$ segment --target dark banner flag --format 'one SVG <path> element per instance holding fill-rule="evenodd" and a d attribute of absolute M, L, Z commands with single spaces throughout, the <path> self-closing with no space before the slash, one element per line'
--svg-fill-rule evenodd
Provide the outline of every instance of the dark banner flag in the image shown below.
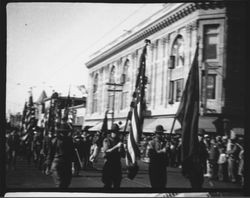
<path fill-rule="evenodd" d="M 133 179 L 136 175 L 138 171 L 137 159 L 140 157 L 140 153 L 138 145 L 139 139 L 142 133 L 143 124 L 143 120 L 144 118 L 143 113 L 145 110 L 146 105 L 144 97 L 145 93 L 145 89 L 146 79 L 145 74 L 147 46 L 150 42 L 149 40 L 145 40 L 146 44 L 141 55 L 140 60 L 140 64 L 138 73 L 135 86 L 135 90 L 133 94 L 133 99 L 130 106 L 131 106 L 128 116 L 126 126 L 128 122 L 130 124 L 130 128 L 127 143 L 127 147 L 126 162 L 128 169 L 128 178 Z M 125 128 L 126 131 L 126 127 Z"/>
<path fill-rule="evenodd" d="M 25 103 L 22 115 L 22 128 L 21 129 L 22 133 L 25 133 L 26 131 L 26 123 L 25 122 L 27 111 L 28 106 L 27 108 L 27 102 L 25 102 Z"/>
<path fill-rule="evenodd" d="M 196 49 L 195 54 L 191 68 L 188 77 L 178 110 L 176 115 L 176 119 L 181 123 L 182 129 L 182 156 L 181 154 L 182 162 L 182 171 L 184 175 L 188 177 L 191 183 L 192 187 L 196 187 L 198 188 L 202 186 L 203 180 L 203 174 L 201 170 L 201 164 L 199 161 L 199 152 L 198 131 L 199 109 L 199 80 L 198 59 L 198 43 Z"/>
<path fill-rule="evenodd" d="M 107 134 L 108 128 L 108 117 L 107 119 L 108 109 L 105 113 L 105 117 L 104 117 L 102 126 L 101 130 L 102 136 L 105 136 Z"/>

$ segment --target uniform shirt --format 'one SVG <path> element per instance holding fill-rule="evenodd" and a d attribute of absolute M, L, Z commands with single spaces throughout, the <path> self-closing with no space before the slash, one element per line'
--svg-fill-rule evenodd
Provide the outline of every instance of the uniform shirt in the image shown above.
<path fill-rule="evenodd" d="M 165 166 L 167 165 L 168 161 L 167 157 L 167 153 L 165 152 L 158 153 L 158 151 L 164 148 L 166 148 L 166 142 L 155 137 L 152 141 L 149 142 L 149 146 L 148 155 L 150 159 L 150 164 L 161 164 Z"/>
<path fill-rule="evenodd" d="M 118 162 L 120 162 L 121 157 L 125 157 L 125 153 L 123 145 L 121 148 L 118 148 L 114 150 L 111 152 L 105 152 L 109 149 L 113 147 L 117 144 L 119 143 L 119 139 L 117 138 L 105 138 L 103 141 L 103 151 L 104 155 L 103 157 L 108 160 L 116 162 L 120 161 Z"/>

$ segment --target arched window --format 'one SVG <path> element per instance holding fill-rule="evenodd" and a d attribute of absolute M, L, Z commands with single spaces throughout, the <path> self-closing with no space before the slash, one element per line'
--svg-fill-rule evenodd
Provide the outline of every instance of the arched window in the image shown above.
<path fill-rule="evenodd" d="M 109 92 L 108 99 L 108 108 L 111 109 L 112 109 L 115 101 L 114 100 L 114 92 Z M 115 71 L 116 73 L 115 69 L 116 69 L 114 65 L 113 65 L 110 71 L 109 83 L 115 83 Z M 113 86 L 111 85 L 110 84 L 109 89 L 113 89 Z"/>
<path fill-rule="evenodd" d="M 110 82 L 111 83 L 115 83 L 115 66 L 112 66 L 110 73 L 109 83 Z"/>
<path fill-rule="evenodd" d="M 92 113 L 98 112 L 97 111 L 97 107 L 98 101 L 97 97 L 98 99 L 97 95 L 98 87 L 98 83 L 99 77 L 97 73 L 94 78 L 93 91 L 93 100 Z"/>
<path fill-rule="evenodd" d="M 178 67 L 184 66 L 185 57 L 184 56 L 184 41 L 182 36 L 180 35 L 178 35 L 173 43 L 171 51 L 170 62 L 171 60 L 170 64 L 170 68 L 172 69 Z"/>
<path fill-rule="evenodd" d="M 121 84 L 123 84 L 127 82 L 128 80 L 129 82 L 128 72 L 130 63 L 129 59 L 126 59 L 126 60 L 123 67 L 121 78 Z"/>
<path fill-rule="evenodd" d="M 128 100 L 129 90 L 129 86 L 128 84 L 124 84 L 130 80 L 128 74 L 129 76 L 129 67 L 130 63 L 129 59 L 126 59 L 125 64 L 124 62 L 121 78 L 121 84 L 123 84 L 123 89 L 121 95 L 120 108 L 121 110 L 127 108 L 128 106 Z"/>
<path fill-rule="evenodd" d="M 97 91 L 98 85 L 98 74 L 96 74 L 94 79 L 93 92 L 94 93 L 98 92 Z"/>

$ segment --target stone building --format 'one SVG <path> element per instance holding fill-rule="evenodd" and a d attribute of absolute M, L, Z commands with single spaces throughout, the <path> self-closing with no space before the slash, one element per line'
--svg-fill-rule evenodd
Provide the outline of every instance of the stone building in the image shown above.
<path fill-rule="evenodd" d="M 146 92 L 146 99 L 148 112 L 144 124 L 143 132 L 152 132 L 157 124 L 162 124 L 168 132 L 171 128 L 173 119 L 178 108 L 182 94 L 192 62 L 198 41 L 199 45 L 200 96 L 200 114 L 199 127 L 208 132 L 226 133 L 232 128 L 244 128 L 244 99 L 245 41 L 245 28 L 246 24 L 244 3 L 206 2 L 204 3 L 168 3 L 163 5 L 162 9 L 133 28 L 94 54 L 86 64 L 89 71 L 89 78 L 87 108 L 85 118 L 85 125 L 94 126 L 102 122 L 106 110 L 112 111 L 114 106 L 114 121 L 125 123 L 135 84 L 137 68 L 139 67 L 139 60 L 144 44 L 144 39 L 151 39 L 151 44 L 148 48 L 146 67 L 146 74 L 148 81 Z M 119 92 L 107 91 L 115 88 L 106 82 L 120 84 L 116 88 Z M 181 126 L 177 123 L 175 127 L 176 130 Z"/>

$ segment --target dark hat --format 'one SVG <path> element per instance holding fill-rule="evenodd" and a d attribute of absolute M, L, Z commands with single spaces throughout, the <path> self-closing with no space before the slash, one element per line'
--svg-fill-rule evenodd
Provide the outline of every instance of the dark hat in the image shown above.
<path fill-rule="evenodd" d="M 119 124 L 114 123 L 112 126 L 110 131 L 113 132 L 119 132 L 119 128 L 120 129 L 118 125 Z"/>
<path fill-rule="evenodd" d="M 198 129 L 198 135 L 200 136 L 204 136 L 205 130 L 203 129 Z"/>
<path fill-rule="evenodd" d="M 164 133 L 162 132 L 166 131 L 163 127 L 162 125 L 157 125 L 155 131 L 155 133 Z"/>

